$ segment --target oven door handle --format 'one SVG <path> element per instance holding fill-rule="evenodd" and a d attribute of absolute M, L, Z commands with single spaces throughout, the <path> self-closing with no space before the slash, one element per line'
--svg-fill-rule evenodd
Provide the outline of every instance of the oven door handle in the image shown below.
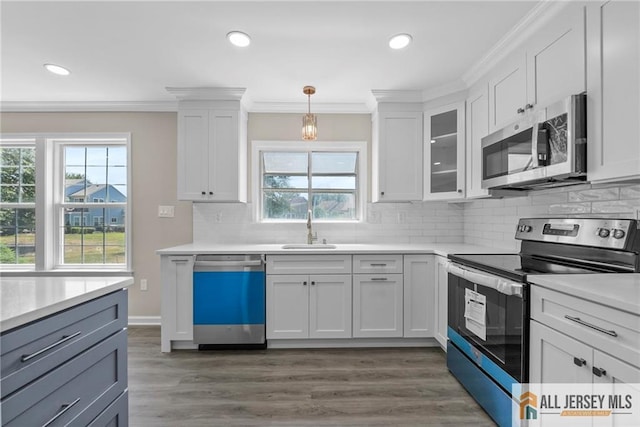
<path fill-rule="evenodd" d="M 493 275 L 474 269 L 457 265 L 449 262 L 446 266 L 446 271 L 454 275 L 479 285 L 491 288 L 503 294 L 522 298 L 523 288 L 522 284 L 504 279 L 500 277 Z"/>

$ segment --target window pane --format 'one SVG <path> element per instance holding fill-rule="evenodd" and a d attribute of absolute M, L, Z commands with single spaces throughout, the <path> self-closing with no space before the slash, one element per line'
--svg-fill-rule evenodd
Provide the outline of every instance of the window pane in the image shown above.
<path fill-rule="evenodd" d="M 103 203 L 111 203 L 115 202 L 124 203 L 127 199 L 127 179 L 126 148 L 114 146 L 89 146 L 85 147 L 71 146 L 64 146 L 65 157 L 65 201 L 70 202 Z"/>
<path fill-rule="evenodd" d="M 35 208 L 21 208 L 19 209 L 0 209 L 0 264 L 35 264 Z"/>
<path fill-rule="evenodd" d="M 312 176 L 312 185 L 313 189 L 345 189 L 354 190 L 356 187 L 356 176 L 341 176 L 337 177 L 333 176 Z"/>
<path fill-rule="evenodd" d="M 35 200 L 35 147 L 4 147 L 0 148 L 0 202 L 9 203 L 33 203 Z"/>
<path fill-rule="evenodd" d="M 312 155 L 312 174 L 325 173 L 346 173 L 355 174 L 357 161 L 357 153 L 351 152 L 314 152 Z"/>
<path fill-rule="evenodd" d="M 313 217 L 319 219 L 356 219 L 355 202 L 355 197 L 354 193 L 314 193 L 312 198 L 313 212 Z"/>
<path fill-rule="evenodd" d="M 299 192 L 273 191 L 265 191 L 263 194 L 263 218 L 268 219 L 306 219 L 308 208 L 308 194 Z"/>
<path fill-rule="evenodd" d="M 307 174 L 308 168 L 308 157 L 307 153 L 275 152 L 265 152 L 263 155 L 263 173 L 288 175 L 291 174 Z"/>
<path fill-rule="evenodd" d="M 308 189 L 308 175 L 300 176 L 274 175 L 265 175 L 263 183 L 264 188 L 271 188 L 275 189 L 280 188 L 289 188 Z"/>
<path fill-rule="evenodd" d="M 126 208 L 75 208 L 64 210 L 65 222 L 63 244 L 63 264 L 126 264 L 126 233 L 125 226 Z"/>

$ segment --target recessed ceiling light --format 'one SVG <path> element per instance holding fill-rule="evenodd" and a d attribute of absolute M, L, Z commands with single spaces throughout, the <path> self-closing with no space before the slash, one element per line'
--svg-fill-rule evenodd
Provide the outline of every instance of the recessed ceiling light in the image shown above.
<path fill-rule="evenodd" d="M 232 31 L 227 34 L 227 38 L 229 42 L 236 46 L 241 47 L 245 47 L 250 45 L 251 41 L 249 36 L 245 33 L 238 31 Z"/>
<path fill-rule="evenodd" d="M 53 64 L 44 64 L 43 66 L 50 72 L 59 75 L 66 76 L 71 74 L 70 70 L 67 69 L 61 66 Z"/>
<path fill-rule="evenodd" d="M 389 46 L 393 49 L 400 49 L 404 48 L 410 44 L 412 40 L 412 37 L 408 34 L 397 34 L 390 38 L 389 42 Z"/>

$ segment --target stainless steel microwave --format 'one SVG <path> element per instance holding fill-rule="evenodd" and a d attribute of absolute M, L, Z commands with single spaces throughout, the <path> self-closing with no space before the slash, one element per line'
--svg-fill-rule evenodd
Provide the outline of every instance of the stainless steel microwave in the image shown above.
<path fill-rule="evenodd" d="M 584 182 L 586 177 L 586 93 L 569 96 L 561 101 L 532 113 L 523 119 L 487 136 L 482 139 L 482 188 L 493 190 L 503 189 L 530 190 L 537 188 L 545 188 Z"/>

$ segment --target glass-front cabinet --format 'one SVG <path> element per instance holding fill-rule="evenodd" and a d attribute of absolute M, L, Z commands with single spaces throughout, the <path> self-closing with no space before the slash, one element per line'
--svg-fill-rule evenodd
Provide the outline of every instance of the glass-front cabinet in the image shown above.
<path fill-rule="evenodd" d="M 460 102 L 432 109 L 424 113 L 424 200 L 455 199 L 464 197 L 465 170 L 464 155 L 464 103 Z"/>

